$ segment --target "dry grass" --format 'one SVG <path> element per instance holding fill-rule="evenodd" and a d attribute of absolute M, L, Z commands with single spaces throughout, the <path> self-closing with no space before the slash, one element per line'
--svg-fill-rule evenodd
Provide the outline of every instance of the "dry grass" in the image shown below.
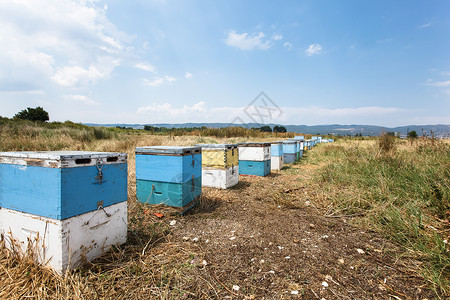
<path fill-rule="evenodd" d="M 345 279 L 350 269 L 333 274 L 333 278 L 341 278 L 341 287 L 335 289 L 336 295 L 325 293 L 320 284 L 325 273 L 335 269 L 316 261 L 300 260 L 294 269 L 283 260 L 276 265 L 281 268 L 280 276 L 274 277 L 247 265 L 253 255 L 262 255 L 270 241 L 299 238 L 302 233 L 315 230 L 301 227 L 293 238 L 287 227 L 302 216 L 317 214 L 299 222 L 308 224 L 320 217 L 314 227 L 319 229 L 325 224 L 341 230 L 335 232 L 354 232 L 339 222 L 341 216 L 365 213 L 355 218 L 355 223 L 368 229 L 379 229 L 372 217 L 385 214 L 383 209 L 394 203 L 374 205 L 373 198 L 365 192 L 365 186 L 357 186 L 358 180 L 351 168 L 339 169 L 335 164 L 342 164 L 349 167 L 348 162 L 369 164 L 375 161 L 394 157 L 410 162 L 414 161 L 417 154 L 427 155 L 424 165 L 435 166 L 429 151 L 441 151 L 440 144 L 431 146 L 420 141 L 412 145 L 407 141 L 398 143 L 396 152 L 387 155 L 378 147 L 376 139 L 363 141 L 349 140 L 320 146 L 309 152 L 302 161 L 266 178 L 245 177 L 238 186 L 230 190 L 204 189 L 200 204 L 187 216 L 175 220 L 192 224 L 203 223 L 224 224 L 222 229 L 234 224 L 245 234 L 260 237 L 267 243 L 248 248 L 244 245 L 228 248 L 223 245 L 229 241 L 227 236 L 217 247 L 201 243 L 185 242 L 179 235 L 191 236 L 193 228 L 185 227 L 176 232 L 168 226 L 168 218 L 160 219 L 154 215 L 152 209 L 136 200 L 134 164 L 134 149 L 138 146 L 165 145 L 183 145 L 188 146 L 200 143 L 232 143 L 255 140 L 267 141 L 280 139 L 275 137 L 257 138 L 223 138 L 196 136 L 174 136 L 122 134 L 106 139 L 93 139 L 88 142 L 60 132 L 61 137 L 33 138 L 33 128 L 30 133 L 17 139 L 29 146 L 26 150 L 82 150 L 128 152 L 128 212 L 128 242 L 124 245 L 116 247 L 100 258 L 78 270 L 68 272 L 60 276 L 52 271 L 33 262 L 33 251 L 28 251 L 23 255 L 17 250 L 8 250 L 4 245 L 5 241 L 0 241 L 0 299 L 32 298 L 37 299 L 138 299 L 221 298 L 225 296 L 250 297 L 291 297 L 286 289 L 299 289 L 304 295 L 298 296 L 304 299 L 315 298 L 315 293 L 328 299 L 346 294 L 346 290 L 358 290 L 352 296 L 361 298 L 370 297 L 371 293 L 364 290 L 368 287 L 373 288 L 373 281 L 380 278 L 378 272 L 393 272 L 392 268 L 378 271 L 379 264 L 368 261 L 362 261 L 344 251 L 336 254 L 354 261 L 360 273 L 351 273 L 350 282 Z M 406 256 L 416 265 L 405 267 L 412 274 L 425 268 L 432 270 L 423 260 L 425 252 L 406 250 L 396 254 L 399 262 Z M 371 178 L 377 182 L 377 189 L 373 192 L 394 197 L 392 187 L 381 172 L 376 171 Z M 2 133 L 6 140 L 0 143 L 3 150 L 21 150 L 10 136 Z M 396 273 L 387 284 L 409 287 L 410 281 Z M 356 235 L 348 237 L 341 235 L 346 245 L 364 238 Z M 332 252 L 341 245 L 340 240 L 338 245 L 326 246 L 321 253 Z M 240 284 L 243 289 L 239 292 L 232 290 L 233 284 Z M 339 257 L 330 257 L 327 263 L 331 265 Z M 318 285 L 310 285 L 306 281 L 314 278 Z M 278 222 L 282 223 L 275 233 L 272 227 Z M 220 228 L 210 228 L 219 235 L 223 235 Z M 199 234 L 207 231 L 210 227 L 202 227 Z M 338 220 L 330 225 L 325 220 Z M 303 274 L 301 280 L 295 277 L 298 273 Z M 433 221 L 430 225 L 436 226 L 440 222 Z M 366 243 L 372 242 L 372 238 L 366 238 Z M 353 178 L 341 176 L 349 173 Z M 260 242 L 249 238 L 247 242 Z M 208 266 L 203 265 L 203 260 L 208 261 Z M 258 233 L 258 227 L 266 230 Z M 291 242 L 295 248 L 298 242 Z M 281 232 L 287 236 L 278 236 Z M 397 263 L 389 261 L 389 265 Z"/>

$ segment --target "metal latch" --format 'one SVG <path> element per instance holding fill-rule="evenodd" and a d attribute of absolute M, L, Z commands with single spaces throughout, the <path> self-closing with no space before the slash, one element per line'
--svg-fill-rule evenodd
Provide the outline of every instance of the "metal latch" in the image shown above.
<path fill-rule="evenodd" d="M 194 157 L 196 156 L 192 155 L 192 166 L 195 167 L 195 161 Z"/>
<path fill-rule="evenodd" d="M 194 191 L 195 189 L 195 184 L 194 175 L 192 175 L 192 185 L 191 190 Z"/>
<path fill-rule="evenodd" d="M 97 181 L 100 186 L 103 182 L 103 174 L 102 170 L 103 166 L 102 162 L 99 159 L 96 164 L 97 170 L 98 170 L 97 175 L 95 178 Z"/>

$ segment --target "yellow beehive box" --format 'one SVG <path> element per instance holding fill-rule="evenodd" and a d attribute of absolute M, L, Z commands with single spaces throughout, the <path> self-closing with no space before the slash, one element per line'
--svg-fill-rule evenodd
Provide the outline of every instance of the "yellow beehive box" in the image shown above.
<path fill-rule="evenodd" d="M 228 169 L 235 166 L 239 165 L 238 149 L 236 144 L 200 144 L 195 146 L 202 148 L 202 166 L 220 169 Z"/>

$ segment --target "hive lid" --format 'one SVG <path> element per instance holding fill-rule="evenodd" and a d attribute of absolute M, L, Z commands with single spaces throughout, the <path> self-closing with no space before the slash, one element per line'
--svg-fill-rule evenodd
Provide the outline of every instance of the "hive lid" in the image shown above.
<path fill-rule="evenodd" d="M 295 138 L 291 138 L 287 140 L 295 141 L 300 142 L 305 140 L 303 139 Z"/>
<path fill-rule="evenodd" d="M 282 142 L 284 143 L 282 144 L 293 144 L 298 142 L 294 140 L 286 140 Z"/>
<path fill-rule="evenodd" d="M 281 144 L 284 142 L 282 141 L 273 141 L 275 142 L 270 142 L 270 144 Z"/>
<path fill-rule="evenodd" d="M 270 146 L 270 143 L 268 142 L 249 142 L 245 143 L 239 143 L 238 146 L 241 147 L 265 147 Z"/>
<path fill-rule="evenodd" d="M 135 152 L 137 154 L 141 154 L 164 155 L 174 155 L 181 156 L 188 155 L 197 154 L 201 153 L 201 147 L 192 147 L 172 146 L 147 146 L 143 147 L 136 147 Z"/>
<path fill-rule="evenodd" d="M 203 149 L 230 149 L 235 148 L 239 145 L 237 144 L 197 144 L 196 147 L 200 147 Z"/>
<path fill-rule="evenodd" d="M 56 168 L 92 166 L 98 164 L 108 164 L 127 163 L 127 153 L 102 152 L 80 151 L 24 151 L 22 152 L 0 152 L 0 163 L 7 164 L 13 164 L 30 166 L 49 167 Z"/>

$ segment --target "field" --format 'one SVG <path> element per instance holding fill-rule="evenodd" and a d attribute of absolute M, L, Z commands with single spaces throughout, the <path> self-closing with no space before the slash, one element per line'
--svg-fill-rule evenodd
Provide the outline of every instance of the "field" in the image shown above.
<path fill-rule="evenodd" d="M 300 161 L 264 178 L 240 176 L 238 186 L 228 190 L 204 188 L 200 205 L 183 216 L 158 218 L 153 212 L 161 210 L 138 203 L 135 194 L 134 151 L 135 146 L 168 145 L 192 145 L 198 143 L 211 143 L 279 140 L 280 136 L 217 137 L 196 135 L 168 136 L 104 129 L 92 130 L 70 123 L 52 128 L 42 128 L 31 125 L 3 125 L 0 135 L 1 151 L 24 150 L 83 150 L 127 152 L 129 156 L 128 242 L 79 269 L 60 276 L 32 262 L 32 252 L 22 254 L 6 249 L 0 240 L 0 299 L 30 298 L 61 299 L 218 299 L 229 298 L 242 299 L 279 298 L 310 299 L 443 299 L 450 296 L 450 256 L 448 243 L 450 231 L 450 147 L 449 143 L 433 140 L 340 139 L 333 143 L 320 145 L 307 152 Z"/>

